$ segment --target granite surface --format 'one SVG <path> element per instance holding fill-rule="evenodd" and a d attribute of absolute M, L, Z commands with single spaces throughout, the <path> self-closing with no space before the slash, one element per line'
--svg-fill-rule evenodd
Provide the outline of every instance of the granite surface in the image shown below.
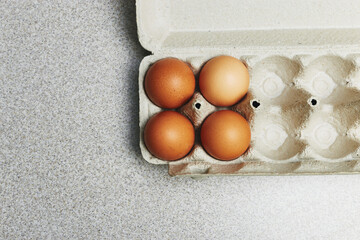
<path fill-rule="evenodd" d="M 2 0 L 0 4 L 0 239 L 360 239 L 360 175 L 336 176 L 255 177 L 214 177 L 197 180 L 189 178 L 168 177 L 166 166 L 156 166 L 149 164 L 142 159 L 138 145 L 138 91 L 137 80 L 139 63 L 144 56 L 150 54 L 141 48 L 137 39 L 134 0 L 113 1 L 109 0 L 71 1 Z"/>

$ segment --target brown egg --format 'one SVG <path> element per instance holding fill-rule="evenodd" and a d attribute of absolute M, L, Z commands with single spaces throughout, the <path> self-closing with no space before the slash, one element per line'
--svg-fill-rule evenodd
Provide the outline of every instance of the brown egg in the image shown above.
<path fill-rule="evenodd" d="M 151 66 L 147 72 L 145 79 L 145 88 L 147 95 L 153 103 L 160 107 L 165 108 L 171 109 L 180 107 L 188 101 L 192 96 L 194 92 L 195 88 L 195 78 L 193 73 L 189 66 L 185 63 L 180 60 L 173 58 L 166 58 L 156 62 Z"/>
<path fill-rule="evenodd" d="M 223 111 L 218 111 L 210 115 L 204 122 L 201 129 L 201 141 L 202 145 L 206 152 L 215 158 L 221 160 L 232 160 L 239 157 L 246 151 L 249 146 L 251 138 L 250 127 L 247 121 L 239 114 L 233 111 L 227 110 L 221 110 Z"/>
<path fill-rule="evenodd" d="M 194 145 L 195 135 L 194 128 L 191 122 L 184 116 L 177 112 L 173 111 L 164 111 L 157 114 L 150 118 L 145 127 L 144 134 L 144 138 L 145 144 L 151 153 L 158 158 L 169 161 L 173 160 L 177 160 L 182 158 L 186 156 L 190 151 Z"/>
<path fill-rule="evenodd" d="M 229 106 L 233 105 L 242 99 L 247 92 L 249 87 L 249 73 L 247 67 L 239 60 L 233 57 L 227 56 L 219 56 L 214 58 L 207 62 L 201 71 L 199 81 L 200 90 L 202 94 L 208 101 L 214 105 L 219 106 Z"/>

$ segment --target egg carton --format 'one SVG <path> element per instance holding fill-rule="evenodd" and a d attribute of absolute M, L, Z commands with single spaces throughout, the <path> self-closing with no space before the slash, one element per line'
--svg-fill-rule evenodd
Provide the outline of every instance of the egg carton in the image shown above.
<path fill-rule="evenodd" d="M 152 55 L 145 57 L 139 67 L 140 147 L 144 160 L 154 164 L 169 164 L 169 175 L 185 175 L 198 176 L 223 174 L 230 175 L 264 175 L 360 173 L 360 40 L 360 24 L 352 23 L 354 19 L 360 20 L 356 14 L 360 9 L 355 0 L 347 0 L 338 7 L 348 6 L 346 14 L 340 14 L 335 10 L 339 3 L 335 1 L 328 2 L 323 13 L 308 8 L 313 4 L 318 4 L 316 0 L 298 1 L 290 0 L 285 3 L 286 15 L 266 1 L 229 1 L 225 4 L 218 0 L 211 1 L 199 0 L 195 2 L 175 0 L 171 1 L 159 0 L 151 1 L 137 0 L 137 18 L 139 38 L 144 47 L 152 51 Z M 147 97 L 143 85 L 146 72 L 153 63 L 167 57 L 175 57 L 189 64 L 196 77 L 196 90 L 191 100 L 183 106 L 176 110 L 190 119 L 195 128 L 195 146 L 185 158 L 175 161 L 166 161 L 158 159 L 147 150 L 143 138 L 143 130 L 150 117 L 163 110 L 152 103 Z M 212 106 L 199 92 L 198 77 L 202 67 L 209 59 L 220 55 L 228 55 L 239 59 L 245 63 L 249 70 L 250 78 L 249 92 L 239 103 L 227 108 Z M 246 153 L 233 161 L 221 161 L 209 156 L 201 146 L 199 134 L 202 122 L 209 114 L 222 109 L 228 109 L 238 112 L 249 121 L 252 136 L 250 146 Z M 254 13 L 248 9 L 256 10 L 257 16 L 261 15 L 264 22 L 254 18 Z M 207 6 L 208 13 L 199 15 L 198 10 Z M 308 26 L 305 30 L 301 26 Z M 302 22 L 298 17 L 300 13 Z M 243 8 L 245 2 L 247 7 Z"/>

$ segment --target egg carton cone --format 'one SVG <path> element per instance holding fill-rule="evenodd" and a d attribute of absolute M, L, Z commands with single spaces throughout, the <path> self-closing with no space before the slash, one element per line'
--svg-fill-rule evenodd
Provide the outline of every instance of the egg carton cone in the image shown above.
<path fill-rule="evenodd" d="M 193 1 L 137 0 L 137 20 L 140 43 L 152 53 L 141 61 L 139 72 L 139 105 L 140 149 L 145 160 L 151 163 L 169 165 L 169 174 L 175 176 L 244 175 L 342 174 L 360 173 L 360 18 L 359 14 L 360 6 L 355 0 L 337 1 L 330 1 L 323 5 L 314 0 L 298 1 L 290 0 L 283 3 L 282 10 L 267 1 L 262 0 L 248 1 Z M 165 161 L 157 158 L 148 151 L 144 143 L 143 132 L 147 121 L 155 114 L 165 110 L 153 104 L 147 96 L 144 87 L 144 81 L 148 68 L 157 61 L 169 57 L 175 57 L 187 63 L 193 71 L 196 79 L 196 89 L 194 95 L 187 103 L 175 110 L 187 117 L 194 124 L 195 134 L 195 145 L 187 156 L 177 161 Z M 250 76 L 250 86 L 247 95 L 235 105 L 225 108 L 212 105 L 200 93 L 198 83 L 199 73 L 206 62 L 219 55 L 232 56 L 240 60 L 247 66 Z M 238 112 L 249 122 L 252 136 L 249 149 L 239 158 L 229 161 L 222 161 L 212 157 L 202 148 L 199 135 L 203 121 L 212 113 L 223 109 L 228 109 Z M 199 14 L 199 9 L 207 9 L 203 14 Z"/>

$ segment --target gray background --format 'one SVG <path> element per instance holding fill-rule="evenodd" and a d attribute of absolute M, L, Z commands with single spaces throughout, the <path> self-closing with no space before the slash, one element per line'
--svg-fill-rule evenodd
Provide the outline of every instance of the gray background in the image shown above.
<path fill-rule="evenodd" d="M 72 238 L 93 239 L 114 238 L 121 239 L 358 239 L 360 235 L 360 176 L 236 177 L 213 177 L 200 180 L 168 177 L 166 166 L 155 166 L 147 163 L 142 159 L 138 145 L 138 67 L 142 58 L 149 53 L 142 49 L 137 39 L 134 1 L 112 1 L 108 0 L 88 1 L 41 1 L 1 0 L 0 5 L 0 239 L 7 239 Z"/>

